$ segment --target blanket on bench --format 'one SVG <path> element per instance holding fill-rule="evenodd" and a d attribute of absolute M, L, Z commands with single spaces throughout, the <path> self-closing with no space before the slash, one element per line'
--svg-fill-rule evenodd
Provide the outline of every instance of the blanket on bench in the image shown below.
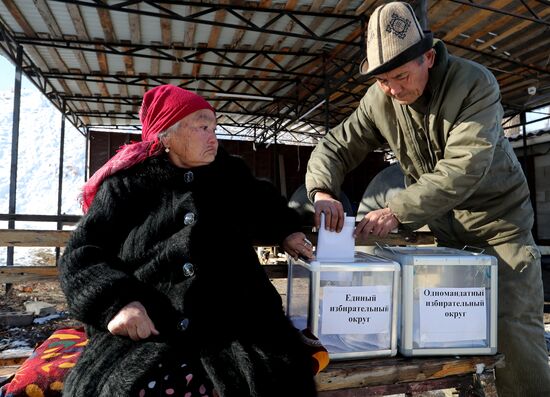
<path fill-rule="evenodd" d="M 32 355 L 26 360 L 18 370 L 12 380 L 0 389 L 0 397 L 58 397 L 62 395 L 63 381 L 68 372 L 76 363 L 87 342 L 86 336 L 83 328 L 66 328 L 55 331 L 49 338 L 36 348 Z"/>
<path fill-rule="evenodd" d="M 56 331 L 45 341 L 37 347 L 31 356 L 19 368 L 11 381 L 0 388 L 0 397 L 62 397 L 63 382 L 70 369 L 75 365 L 87 342 L 86 336 L 83 328 L 64 328 Z M 325 368 L 329 361 L 328 352 L 311 332 L 307 329 L 302 331 L 303 340 L 311 354 L 312 360 L 312 370 L 316 374 Z"/>

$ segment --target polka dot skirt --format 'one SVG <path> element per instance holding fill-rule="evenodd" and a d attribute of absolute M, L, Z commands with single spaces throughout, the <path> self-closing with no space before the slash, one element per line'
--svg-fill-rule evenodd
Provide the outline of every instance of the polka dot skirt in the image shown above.
<path fill-rule="evenodd" d="M 176 397 L 216 397 L 217 395 L 213 389 L 212 385 L 205 375 L 194 374 L 191 368 L 185 363 L 167 366 L 160 363 L 157 368 L 148 374 L 142 379 L 138 392 L 137 397 L 163 397 L 167 396 Z"/>

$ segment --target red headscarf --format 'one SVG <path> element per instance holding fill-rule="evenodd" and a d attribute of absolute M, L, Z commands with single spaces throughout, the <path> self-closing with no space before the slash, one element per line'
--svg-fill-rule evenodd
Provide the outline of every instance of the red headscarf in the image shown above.
<path fill-rule="evenodd" d="M 161 153 L 162 147 L 157 135 L 190 114 L 203 109 L 215 110 L 205 99 L 194 93 L 173 85 L 161 85 L 147 91 L 144 95 L 139 115 L 142 126 L 142 141 L 122 146 L 117 153 L 86 182 L 83 189 L 81 202 L 84 214 L 87 212 L 103 180 L 114 173 L 131 167 L 143 161 L 149 157 L 155 156 Z"/>

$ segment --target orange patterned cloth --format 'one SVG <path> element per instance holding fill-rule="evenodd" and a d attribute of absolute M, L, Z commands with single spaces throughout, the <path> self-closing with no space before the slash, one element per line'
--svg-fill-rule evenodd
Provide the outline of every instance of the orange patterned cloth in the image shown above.
<path fill-rule="evenodd" d="M 16 373 L 11 382 L 3 386 L 0 390 L 0 397 L 58 397 L 62 396 L 63 382 L 68 372 L 75 364 L 87 342 L 86 336 L 83 328 L 68 328 L 55 331 L 47 340 L 43 342 L 23 364 Z"/>
<path fill-rule="evenodd" d="M 312 360 L 312 370 L 314 375 L 316 375 L 327 367 L 330 361 L 329 356 L 327 349 L 323 346 L 319 339 L 313 334 L 309 328 L 305 328 L 301 332 L 302 339 L 306 347 L 306 350 L 310 353 Z"/>

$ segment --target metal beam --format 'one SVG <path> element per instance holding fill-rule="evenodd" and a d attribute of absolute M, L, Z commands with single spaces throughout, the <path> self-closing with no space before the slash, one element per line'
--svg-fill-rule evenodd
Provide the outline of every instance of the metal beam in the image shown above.
<path fill-rule="evenodd" d="M 518 61 L 508 58 L 483 51 L 456 43 L 447 40 L 443 40 L 445 44 L 480 54 L 481 55 L 485 56 L 499 60 L 503 62 L 507 62 L 534 72 L 550 75 L 550 69 L 546 69 L 541 67 L 537 67 L 532 65 L 528 65 Z M 538 75 L 535 77 L 540 78 Z"/>
<path fill-rule="evenodd" d="M 472 7 L 482 9 L 509 16 L 530 21 L 532 22 L 550 27 L 550 22 L 540 18 L 536 17 L 530 17 L 500 9 L 495 8 L 488 6 L 480 4 L 474 3 L 473 0 L 468 1 L 464 0 L 451 0 L 453 2 Z M 526 4 L 526 9 L 532 14 L 534 14 L 532 10 Z"/>
<path fill-rule="evenodd" d="M 105 80 L 105 83 L 114 84 L 123 84 L 140 85 L 140 81 L 153 80 L 170 80 L 176 78 L 178 79 L 204 81 L 210 80 L 231 81 L 252 81 L 289 82 L 288 77 L 264 76 L 255 76 L 253 77 L 241 75 L 224 76 L 208 75 L 201 75 L 195 76 L 188 74 L 184 74 L 176 76 L 163 74 L 159 75 L 146 74 L 142 75 L 115 74 L 111 74 L 96 72 L 92 74 L 88 74 L 80 72 L 67 72 L 47 71 L 42 74 L 48 78 L 93 81 L 98 82 L 104 79 L 113 79 L 111 80 Z"/>
<path fill-rule="evenodd" d="M 20 115 L 21 94 L 22 76 L 23 49 L 21 46 L 18 46 L 16 52 L 15 78 L 14 85 L 13 113 L 12 122 L 11 162 L 10 167 L 9 201 L 8 212 L 11 214 L 16 214 L 17 182 L 18 158 L 19 135 Z M 14 254 L 13 247 L 8 247 L 6 265 L 9 266 L 13 266 Z M 8 229 L 15 229 L 15 224 L 14 220 L 8 220 Z M 6 286 L 7 290 L 10 290 L 10 286 Z"/>
<path fill-rule="evenodd" d="M 49 215 L 27 214 L 0 214 L 0 221 L 11 221 L 34 222 L 60 222 L 64 224 L 72 224 L 76 223 L 80 220 L 81 216 L 71 215 Z"/>
<path fill-rule="evenodd" d="M 102 42 L 100 49 L 98 44 L 94 47 L 78 47 L 78 48 L 67 46 L 68 42 L 55 40 L 25 37 L 16 39 L 19 44 L 51 48 L 78 50 L 85 52 L 99 53 L 103 53 L 111 55 L 124 56 L 130 55 L 137 58 L 167 60 L 173 62 L 183 62 L 193 64 L 232 68 L 238 67 L 238 69 L 258 72 L 279 73 L 300 77 L 313 77 L 310 73 L 299 72 L 281 69 L 277 70 L 245 65 L 249 62 L 246 61 L 241 64 L 236 63 L 219 52 L 219 50 L 206 52 L 211 52 L 220 58 L 227 61 L 226 63 L 207 61 L 201 59 L 205 52 L 201 48 L 192 53 L 183 57 L 178 57 L 160 49 L 156 49 L 156 54 L 151 55 L 147 46 L 140 46 L 133 51 L 130 46 L 117 44 L 115 45 L 107 45 Z M 262 51 L 257 51 L 251 56 L 263 55 Z M 139 53 L 142 49 L 145 53 Z"/>
<path fill-rule="evenodd" d="M 332 18 L 336 20 L 354 20 L 359 21 L 360 17 L 353 15 L 320 13 L 281 9 L 252 7 L 229 4 L 208 4 L 197 2 L 163 1 L 163 4 L 169 4 L 198 7 L 204 9 L 191 15 L 183 15 L 161 5 L 148 1 L 127 1 L 116 4 L 107 4 L 101 1 L 93 0 L 86 1 L 80 0 L 50 0 L 65 3 L 69 3 L 87 7 L 91 7 L 127 13 L 188 22 L 241 30 L 245 30 L 274 35 L 299 38 L 337 44 L 360 45 L 356 43 L 350 43 L 343 40 L 334 39 L 325 35 L 317 35 L 308 29 L 304 29 L 307 34 L 303 34 L 266 28 L 285 15 L 291 21 L 295 22 L 295 16 L 319 16 L 325 18 Z M 210 14 L 214 14 L 220 10 L 224 10 L 243 21 L 244 25 L 232 24 L 203 18 L 207 18 Z M 259 27 L 239 12 L 250 12 L 274 14 L 275 16 Z M 158 9 L 158 13 L 129 7 L 138 3 L 143 3 Z"/>
<path fill-rule="evenodd" d="M 148 44 L 112 42 L 107 42 L 99 40 L 81 40 L 75 37 L 62 39 L 49 37 L 18 37 L 17 42 L 32 45 L 47 45 L 74 50 L 92 50 L 97 51 L 96 46 L 101 46 L 107 48 L 125 48 L 119 52 L 124 55 L 135 55 L 136 52 L 148 50 L 161 51 L 187 51 L 203 55 L 209 52 L 215 53 L 234 54 L 255 54 L 282 55 L 306 57 L 315 57 L 322 56 L 323 52 L 319 51 L 308 52 L 303 50 L 301 51 L 265 49 L 259 50 L 254 49 L 238 48 L 201 47 L 193 46 L 187 46 L 176 43 L 168 44 L 152 43 Z"/>
<path fill-rule="evenodd" d="M 56 90 L 50 80 L 44 77 L 41 71 L 27 54 L 23 50 L 21 66 L 23 72 L 30 82 L 36 86 L 40 92 L 42 92 L 59 111 L 62 111 L 61 105 L 61 101 Z M 16 50 L 20 45 L 10 31 L 0 19 L 0 46 L 15 65 L 17 63 Z M 71 112 L 68 112 L 67 117 L 70 122 L 78 129 L 84 124 L 83 121 L 74 117 Z"/>

